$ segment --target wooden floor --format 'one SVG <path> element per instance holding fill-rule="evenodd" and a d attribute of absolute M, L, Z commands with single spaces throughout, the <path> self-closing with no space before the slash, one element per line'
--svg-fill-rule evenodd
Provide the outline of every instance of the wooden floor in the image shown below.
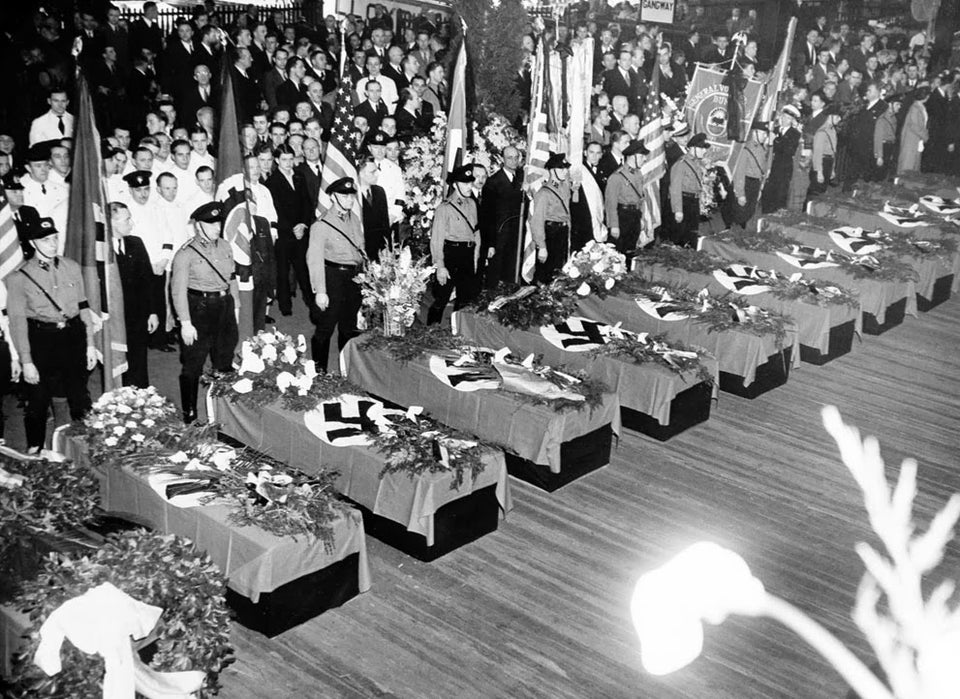
<path fill-rule="evenodd" d="M 513 481 L 515 509 L 496 532 L 431 564 L 420 563 L 369 538 L 373 590 L 271 641 L 235 625 L 236 662 L 224 673 L 224 697 L 506 697 L 795 698 L 844 697 L 847 690 L 840 677 L 785 629 L 764 620 L 734 619 L 707 629 L 704 653 L 693 665 L 665 679 L 646 675 L 640 666 L 637 641 L 629 619 L 629 598 L 638 575 L 692 542 L 710 538 L 741 553 L 770 591 L 796 603 L 866 658 L 869 650 L 849 618 L 862 567 L 852 549 L 857 540 L 872 540 L 859 493 L 820 424 L 819 406 L 836 403 L 847 421 L 880 438 L 890 470 L 906 456 L 918 457 L 920 486 L 917 516 L 922 525 L 960 484 L 960 298 L 878 337 L 866 337 L 853 353 L 821 368 L 804 364 L 784 387 L 750 402 L 723 394 L 709 421 L 664 444 L 626 432 L 615 451 L 612 464 L 550 495 Z M 960 546 L 954 545 L 940 571 L 960 578 Z M 176 357 L 151 353 L 154 375 Z M 164 383 L 173 384 L 175 371 L 164 371 Z"/>

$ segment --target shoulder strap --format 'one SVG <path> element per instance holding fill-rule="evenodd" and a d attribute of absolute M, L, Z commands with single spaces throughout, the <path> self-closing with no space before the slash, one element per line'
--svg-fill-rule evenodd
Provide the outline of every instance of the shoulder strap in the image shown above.
<path fill-rule="evenodd" d="M 211 262 L 212 261 L 191 243 L 187 245 L 187 246 L 199 255 L 221 279 L 224 283 L 229 285 L 229 282 L 215 265 Z"/>
<path fill-rule="evenodd" d="M 65 317 L 66 315 L 60 305 L 37 280 L 26 271 L 26 269 L 21 269 L 20 272 L 39 289 L 48 300 L 61 315 Z"/>
<path fill-rule="evenodd" d="M 684 163 L 696 180 L 698 185 L 698 189 L 702 189 L 702 182 L 701 178 L 697 173 L 695 167 L 691 164 L 689 160 L 685 160 Z"/>
<path fill-rule="evenodd" d="M 542 187 L 550 192 L 560 203 L 564 210 L 564 214 L 569 216 L 569 209 L 568 205 L 559 194 L 555 190 L 548 186 Z"/>
<path fill-rule="evenodd" d="M 352 241 L 346 233 L 331 222 L 323 218 L 323 222 L 342 236 L 348 243 L 352 247 L 360 254 L 362 259 L 366 262 L 368 259 L 366 253 Z"/>
<path fill-rule="evenodd" d="M 633 190 L 635 192 L 639 199 L 643 200 L 644 196 L 637 188 L 634 184 L 626 175 L 626 174 L 620 171 L 621 176 Z"/>
<path fill-rule="evenodd" d="M 477 226 L 470 223 L 469 219 L 461 209 L 455 204 L 451 200 L 447 200 L 446 203 L 450 205 L 460 216 L 464 221 L 471 229 L 474 233 L 477 229 Z"/>
<path fill-rule="evenodd" d="M 759 170 L 763 173 L 763 167 L 759 161 L 756 156 L 750 148 L 745 148 L 746 153 L 749 155 Z"/>

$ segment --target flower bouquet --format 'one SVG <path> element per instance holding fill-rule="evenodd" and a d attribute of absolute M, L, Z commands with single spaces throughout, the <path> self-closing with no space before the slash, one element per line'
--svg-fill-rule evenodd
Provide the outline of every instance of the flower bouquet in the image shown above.
<path fill-rule="evenodd" d="M 232 398 L 242 397 L 241 401 L 253 405 L 261 405 L 266 402 L 271 402 L 281 396 L 307 396 L 317 375 L 314 362 L 306 358 L 306 340 L 302 334 L 296 338 L 277 331 L 261 331 L 242 344 L 240 352 L 239 380 L 229 382 L 217 381 L 211 388 L 212 396 L 228 395 Z"/>
<path fill-rule="evenodd" d="M 430 134 L 414 138 L 403 153 L 406 196 L 404 212 L 411 228 L 411 244 L 415 245 L 420 253 L 425 255 L 429 248 L 429 237 L 435 211 L 443 199 L 445 184 L 443 180 L 446 134 L 446 116 L 441 113 L 436 116 Z"/>
<path fill-rule="evenodd" d="M 562 273 L 574 283 L 579 282 L 575 292 L 581 296 L 586 296 L 595 291 L 599 294 L 609 291 L 614 287 L 615 283 L 623 278 L 627 270 L 626 257 L 617 251 L 614 245 L 590 240 L 580 251 L 576 252 L 562 268 Z"/>
<path fill-rule="evenodd" d="M 722 200 L 726 198 L 727 193 L 724 184 L 725 177 L 721 177 L 720 173 L 722 166 L 718 165 L 710 165 L 704 169 L 704 173 L 701 185 L 701 191 L 699 199 L 701 216 L 708 217 L 719 205 Z"/>
<path fill-rule="evenodd" d="M 148 388 L 123 387 L 103 394 L 95 403 L 83 422 L 83 432 L 88 436 L 91 449 L 94 453 L 108 450 L 113 454 L 134 452 L 159 443 L 164 440 L 166 434 L 182 428 L 178 420 L 176 407 L 162 396 L 152 386 Z"/>
<path fill-rule="evenodd" d="M 395 250 L 385 249 L 381 251 L 379 261 L 371 263 L 364 272 L 357 275 L 356 280 L 360 286 L 364 306 L 372 313 L 382 314 L 384 336 L 402 336 L 408 327 L 412 325 L 420 306 L 420 300 L 426 289 L 427 281 L 436 269 L 422 259 L 414 261 L 409 246 Z"/>

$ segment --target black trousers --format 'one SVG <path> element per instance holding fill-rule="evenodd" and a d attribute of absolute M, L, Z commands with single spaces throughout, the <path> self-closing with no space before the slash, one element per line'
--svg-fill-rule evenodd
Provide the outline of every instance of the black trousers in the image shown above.
<path fill-rule="evenodd" d="M 4 438 L 4 424 L 5 420 L 3 412 L 3 398 L 11 389 L 11 358 L 8 346 L 4 338 L 0 335 L 0 439 Z"/>
<path fill-rule="evenodd" d="M 358 334 L 356 322 L 362 299 L 359 285 L 353 279 L 360 270 L 358 266 L 346 269 L 342 266 L 328 263 L 325 268 L 326 288 L 329 304 L 326 310 L 316 309 L 313 314 L 315 329 L 311 342 L 312 356 L 318 371 L 327 371 L 327 366 L 331 339 L 335 329 L 338 333 L 338 347 L 341 351 L 348 341 Z"/>
<path fill-rule="evenodd" d="M 57 389 L 62 387 L 67 397 L 71 418 L 76 421 L 82 419 L 91 407 L 91 400 L 87 386 L 88 374 L 86 367 L 86 330 L 84 324 L 77 315 L 62 328 L 28 319 L 28 335 L 33 363 L 39 372 L 39 382 L 35 384 L 24 383 L 26 402 L 24 421 L 28 448 L 42 448 L 45 440 L 46 425 L 52 397 Z"/>
<path fill-rule="evenodd" d="M 306 254 L 309 241 L 309 234 L 305 233 L 302 239 L 297 240 L 292 231 L 280 231 L 275 246 L 276 268 L 276 299 L 281 313 L 285 315 L 292 312 L 292 295 L 290 271 L 292 269 L 295 281 L 308 307 L 312 308 L 314 295 L 311 287 L 306 260 Z"/>
<path fill-rule="evenodd" d="M 746 203 L 741 207 L 731 187 L 727 197 L 720 206 L 721 213 L 725 226 L 730 227 L 736 225 L 746 230 L 748 222 L 755 216 L 760 196 L 760 179 L 747 176 L 744 181 L 744 192 Z"/>
<path fill-rule="evenodd" d="M 670 241 L 677 245 L 688 247 L 696 247 L 699 233 L 700 209 L 699 196 L 691 193 L 682 193 L 682 207 L 683 221 L 674 223 L 670 232 Z"/>
<path fill-rule="evenodd" d="M 635 207 L 625 207 L 618 204 L 618 212 L 620 235 L 618 239 L 612 240 L 618 252 L 625 255 L 628 268 L 636 252 L 637 245 L 642 228 L 642 210 L 639 206 Z"/>
<path fill-rule="evenodd" d="M 519 226 L 517 220 L 504 225 L 502 229 L 498 232 L 494 247 L 494 255 L 486 261 L 485 267 L 484 286 L 489 289 L 495 288 L 501 283 L 511 283 L 517 280 L 517 262 L 519 242 Z"/>
<path fill-rule="evenodd" d="M 128 370 L 124 373 L 122 378 L 124 386 L 133 386 L 141 388 L 146 388 L 150 385 L 148 377 L 148 354 L 149 334 L 147 330 L 148 315 L 141 317 L 139 314 L 125 317 L 125 322 L 127 349 L 127 355 Z"/>
<path fill-rule="evenodd" d="M 537 261 L 533 280 L 538 283 L 548 283 L 555 278 L 569 257 L 569 243 L 570 227 L 567 223 L 548 221 L 545 224 L 545 241 L 547 253 L 547 259 L 543 262 Z"/>
<path fill-rule="evenodd" d="M 197 332 L 197 337 L 193 344 L 188 346 L 181 341 L 181 376 L 198 381 L 209 356 L 214 371 L 223 372 L 231 372 L 233 358 L 239 338 L 238 326 L 236 320 L 234 299 L 229 293 L 222 296 L 204 296 L 188 291 L 188 304 L 191 320 Z"/>
<path fill-rule="evenodd" d="M 173 340 L 166 331 L 166 311 L 165 308 L 158 313 L 159 325 L 156 331 L 148 336 L 148 346 L 152 348 L 157 348 L 164 347 L 171 344 Z M 154 294 L 155 298 L 167 300 L 167 273 L 159 275 L 153 275 L 151 282 L 152 287 L 149 292 L 144 292 Z"/>
<path fill-rule="evenodd" d="M 434 299 L 428 311 L 427 324 L 436 324 L 441 322 L 445 308 L 455 288 L 456 291 L 455 309 L 460 309 L 476 298 L 478 291 L 478 280 L 475 263 L 475 248 L 473 244 L 461 244 L 448 241 L 444 243 L 444 265 L 450 275 L 447 283 L 442 285 L 437 282 L 433 287 L 433 295 Z"/>
<path fill-rule="evenodd" d="M 822 165 L 823 169 L 824 183 L 818 182 L 816 174 L 812 168 L 810 171 L 810 187 L 808 191 L 808 198 L 826 192 L 833 175 L 833 170 L 834 160 L 833 156 L 824 156 Z"/>

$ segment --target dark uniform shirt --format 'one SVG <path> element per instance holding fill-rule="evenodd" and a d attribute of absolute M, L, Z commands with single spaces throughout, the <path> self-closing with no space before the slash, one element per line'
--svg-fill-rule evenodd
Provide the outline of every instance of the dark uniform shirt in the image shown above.
<path fill-rule="evenodd" d="M 643 200 L 643 178 L 640 168 L 633 168 L 623 165 L 609 178 L 605 192 L 605 209 L 608 226 L 612 229 L 620 227 L 618 206 L 640 207 Z"/>
<path fill-rule="evenodd" d="M 235 265 L 230 243 L 222 239 L 210 241 L 203 234 L 198 234 L 178 251 L 174 257 L 172 269 L 171 292 L 175 311 L 182 322 L 191 322 L 187 294 L 188 290 L 211 292 L 230 292 L 230 280 L 235 278 Z"/>
<path fill-rule="evenodd" d="M 75 261 L 65 258 L 57 258 L 49 263 L 39 261 L 39 255 L 26 262 L 6 279 L 8 291 L 8 314 L 13 342 L 24 364 L 32 363 L 32 359 L 26 320 L 33 319 L 50 323 L 60 323 L 75 317 L 88 307 L 80 267 Z M 52 303 L 47 294 L 59 305 L 62 312 Z M 41 286 L 39 287 L 27 278 L 27 274 Z"/>
<path fill-rule="evenodd" d="M 357 216 L 351 212 L 339 212 L 334 206 L 311 226 L 307 257 L 307 261 L 313 292 L 326 294 L 326 282 L 325 263 L 359 266 L 364 260 L 360 251 L 364 245 L 364 239 L 361 222 Z"/>
<path fill-rule="evenodd" d="M 443 245 L 445 241 L 462 242 L 472 242 L 479 247 L 480 241 L 480 235 L 478 225 L 478 212 L 476 200 L 470 196 L 464 197 L 456 191 L 442 203 L 436 211 L 431 230 L 431 252 L 433 261 L 437 268 L 444 268 Z"/>

